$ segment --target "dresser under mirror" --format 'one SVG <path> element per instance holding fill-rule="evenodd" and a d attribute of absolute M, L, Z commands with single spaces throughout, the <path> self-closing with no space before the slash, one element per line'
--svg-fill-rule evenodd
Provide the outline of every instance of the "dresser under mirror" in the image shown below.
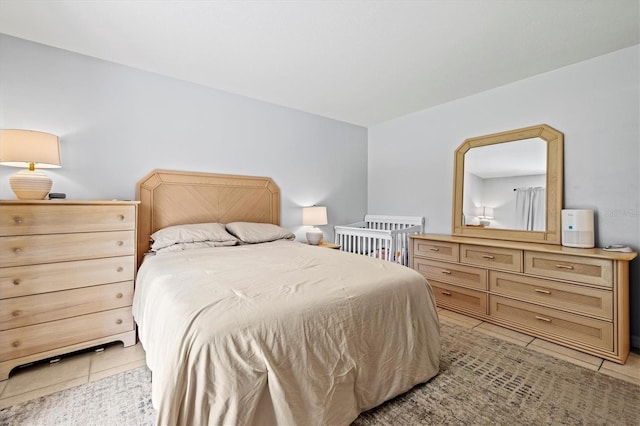
<path fill-rule="evenodd" d="M 612 252 L 597 248 L 574 248 L 561 246 L 561 226 L 563 167 L 563 134 L 548 126 L 540 125 L 465 140 L 455 152 L 452 235 L 426 234 L 411 235 L 410 266 L 424 275 L 432 286 L 437 303 L 440 307 L 619 363 L 625 363 L 630 350 L 629 311 L 629 264 L 638 254 L 633 252 Z"/>

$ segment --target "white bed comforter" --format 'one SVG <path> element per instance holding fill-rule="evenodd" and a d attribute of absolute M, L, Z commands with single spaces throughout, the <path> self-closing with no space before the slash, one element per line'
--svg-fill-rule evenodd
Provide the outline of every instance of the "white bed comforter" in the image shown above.
<path fill-rule="evenodd" d="M 203 425 L 207 424 L 242 425 L 266 423 L 285 425 L 346 425 L 365 411 L 431 378 L 438 373 L 440 352 L 439 324 L 431 289 L 424 277 L 412 269 L 386 261 L 288 241 L 231 247 L 208 248 L 156 255 L 146 260 L 139 270 L 133 304 L 133 313 L 152 374 L 152 401 L 158 412 L 158 425 Z"/>

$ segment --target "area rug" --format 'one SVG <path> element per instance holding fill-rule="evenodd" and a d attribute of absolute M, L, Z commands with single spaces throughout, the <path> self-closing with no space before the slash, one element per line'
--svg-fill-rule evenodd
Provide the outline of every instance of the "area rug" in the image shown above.
<path fill-rule="evenodd" d="M 442 325 L 443 350 L 439 374 L 435 378 L 384 404 L 360 415 L 352 426 L 387 425 L 637 425 L 640 418 L 640 386 L 635 385 L 447 322 Z M 156 414 L 150 399 L 150 372 L 145 366 L 94 382 L 12 406 L 0 411 L 0 426 L 70 425 L 153 425 Z"/>

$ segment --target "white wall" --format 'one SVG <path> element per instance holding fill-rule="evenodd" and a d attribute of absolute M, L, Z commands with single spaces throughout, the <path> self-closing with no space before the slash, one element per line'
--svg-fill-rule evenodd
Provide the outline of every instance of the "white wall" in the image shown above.
<path fill-rule="evenodd" d="M 0 128 L 20 128 L 44 131 L 60 136 L 63 168 L 44 171 L 55 181 L 51 192 L 64 192 L 72 199 L 135 199 L 135 183 L 154 168 L 219 173 L 242 174 L 272 177 L 281 190 L 282 202 L 281 223 L 304 239 L 300 205 L 328 205 L 329 225 L 322 227 L 326 238 L 333 239 L 333 225 L 357 221 L 366 213 L 367 157 L 367 129 L 337 121 L 206 88 L 200 86 L 0 34 Z M 8 176 L 18 169 L 0 166 L 0 198 L 15 198 L 8 184 Z"/>
<path fill-rule="evenodd" d="M 596 244 L 600 246 L 615 243 L 630 245 L 637 252 L 640 248 L 640 45 L 603 56 L 396 119 L 369 128 L 369 172 L 368 209 L 370 213 L 426 216 L 428 233 L 450 233 L 452 199 L 454 151 L 467 138 L 545 123 L 564 133 L 564 208 L 593 208 L 596 212 Z M 640 348 L 640 258 L 631 263 L 631 324 L 632 346 Z"/>

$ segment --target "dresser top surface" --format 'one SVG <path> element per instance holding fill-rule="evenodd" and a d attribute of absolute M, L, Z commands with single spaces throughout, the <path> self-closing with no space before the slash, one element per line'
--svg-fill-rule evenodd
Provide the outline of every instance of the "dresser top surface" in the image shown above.
<path fill-rule="evenodd" d="M 557 245 L 500 240 L 453 236 L 444 234 L 413 234 L 408 237 L 415 239 L 475 245 L 491 247 L 495 247 L 525 250 L 548 253 L 572 255 L 623 261 L 631 261 L 637 256 L 637 252 L 618 252 L 608 251 L 598 248 L 574 248 Z"/>
<path fill-rule="evenodd" d="M 131 200 L 71 200 L 67 199 L 53 200 L 30 200 L 8 199 L 0 199 L 0 205 L 135 205 L 140 203 L 139 201 Z"/>

